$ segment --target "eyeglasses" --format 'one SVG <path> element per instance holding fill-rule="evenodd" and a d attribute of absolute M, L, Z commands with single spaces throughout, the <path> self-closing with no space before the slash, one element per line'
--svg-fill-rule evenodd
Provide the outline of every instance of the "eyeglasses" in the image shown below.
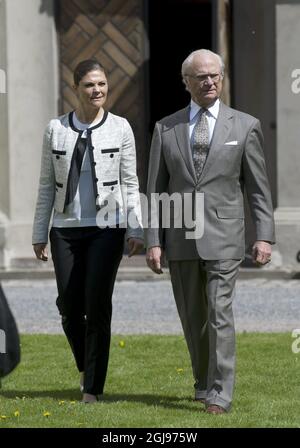
<path fill-rule="evenodd" d="M 195 79 L 201 84 L 199 85 L 204 85 L 204 83 L 208 82 L 208 78 L 214 83 L 218 83 L 222 77 L 220 73 L 216 74 L 212 74 L 194 75 L 188 74 L 184 75 Z"/>

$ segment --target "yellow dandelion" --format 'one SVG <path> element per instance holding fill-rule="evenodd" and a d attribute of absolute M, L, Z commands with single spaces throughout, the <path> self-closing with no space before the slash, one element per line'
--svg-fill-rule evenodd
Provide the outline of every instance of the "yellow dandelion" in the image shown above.
<path fill-rule="evenodd" d="M 0 418 L 3 419 L 7 419 L 7 416 L 5 415 L 0 415 Z"/>
<path fill-rule="evenodd" d="M 50 412 L 46 411 L 44 411 L 43 415 L 44 417 L 48 417 L 52 414 Z"/>
<path fill-rule="evenodd" d="M 63 405 L 65 402 L 66 401 L 63 400 L 59 401 L 59 405 Z"/>
<path fill-rule="evenodd" d="M 76 404 L 76 401 L 71 401 L 70 404 Z"/>
<path fill-rule="evenodd" d="M 176 368 L 177 373 L 183 373 L 184 369 L 182 368 Z"/>
<path fill-rule="evenodd" d="M 20 411 L 18 410 L 17 410 L 14 412 L 14 416 L 17 417 L 21 416 L 20 415 Z"/>
<path fill-rule="evenodd" d="M 126 341 L 122 340 L 119 342 L 119 346 L 122 348 L 126 347 L 125 346 L 125 342 Z"/>

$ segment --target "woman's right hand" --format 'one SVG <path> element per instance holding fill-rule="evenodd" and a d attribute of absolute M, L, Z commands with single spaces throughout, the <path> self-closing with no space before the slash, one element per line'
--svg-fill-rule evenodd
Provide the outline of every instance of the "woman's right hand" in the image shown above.
<path fill-rule="evenodd" d="M 45 243 L 37 243 L 39 244 L 34 244 L 33 247 L 37 259 L 44 261 L 48 261 L 48 255 L 47 244 Z"/>

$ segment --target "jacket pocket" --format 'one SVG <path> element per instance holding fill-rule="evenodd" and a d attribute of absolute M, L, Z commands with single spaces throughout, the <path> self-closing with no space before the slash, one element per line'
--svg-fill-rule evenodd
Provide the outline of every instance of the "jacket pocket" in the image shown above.
<path fill-rule="evenodd" d="M 54 150 L 52 150 L 52 153 L 58 155 L 66 155 L 66 151 Z"/>
<path fill-rule="evenodd" d="M 110 148 L 106 149 L 101 149 L 101 152 L 102 154 L 115 153 L 119 152 L 121 150 L 118 148 Z"/>
<path fill-rule="evenodd" d="M 113 186 L 118 184 L 118 180 L 114 180 L 116 181 L 111 181 L 103 182 L 103 186 Z"/>
<path fill-rule="evenodd" d="M 122 199 L 120 193 L 120 188 L 118 180 L 114 180 L 116 181 L 111 181 L 101 182 L 100 187 L 98 191 L 99 195 L 99 204 L 103 204 L 106 201 L 108 201 L 108 205 L 107 203 L 109 209 L 115 209 L 118 202 L 119 204 Z"/>
<path fill-rule="evenodd" d="M 59 189 L 59 188 L 63 188 L 63 184 L 56 181 L 55 184 L 56 185 L 55 188 L 58 193 Z"/>
<path fill-rule="evenodd" d="M 235 206 L 224 206 L 222 207 L 218 207 L 216 211 L 218 218 L 223 219 L 244 219 L 244 211 L 243 207 Z"/>

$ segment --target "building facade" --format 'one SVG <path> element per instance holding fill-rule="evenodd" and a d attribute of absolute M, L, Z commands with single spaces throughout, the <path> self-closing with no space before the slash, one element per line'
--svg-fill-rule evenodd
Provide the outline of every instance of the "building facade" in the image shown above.
<path fill-rule="evenodd" d="M 145 190 L 149 145 L 155 121 L 187 104 L 190 98 L 183 86 L 180 75 L 181 63 L 188 53 L 198 48 L 209 48 L 222 54 L 227 66 L 223 102 L 260 118 L 264 132 L 267 167 L 273 195 L 278 243 L 275 248 L 274 266 L 298 268 L 300 259 L 300 211 L 299 186 L 300 150 L 300 98 L 297 81 L 300 71 L 300 54 L 297 49 L 300 33 L 300 0 L 64 0 L 0 0 L 0 268 L 13 268 L 22 266 L 32 259 L 31 232 L 39 175 L 42 137 L 45 126 L 50 119 L 75 107 L 76 99 L 72 90 L 72 71 L 80 60 L 95 56 L 102 64 L 107 73 L 110 89 L 107 107 L 112 112 L 126 117 L 134 128 L 137 144 L 138 172 L 142 191 Z M 253 227 L 248 216 L 248 243 L 253 237 Z"/>

